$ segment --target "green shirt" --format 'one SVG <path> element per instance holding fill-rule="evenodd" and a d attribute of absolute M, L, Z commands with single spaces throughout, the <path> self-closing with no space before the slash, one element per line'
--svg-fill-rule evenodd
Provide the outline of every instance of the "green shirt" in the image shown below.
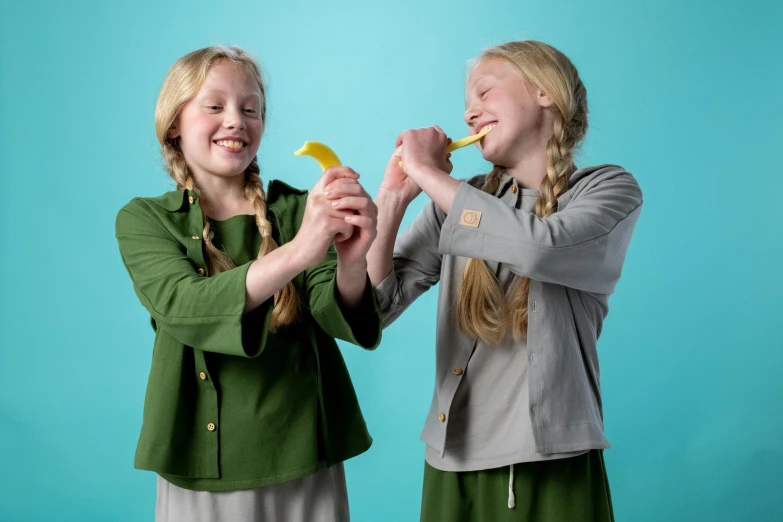
<path fill-rule="evenodd" d="M 259 250 L 261 239 L 252 216 L 239 215 L 213 224 L 213 242 L 235 261 L 237 268 L 211 276 L 207 273 L 202 238 L 202 215 L 195 192 L 180 189 L 155 198 L 135 198 L 117 216 L 116 233 L 122 258 L 141 303 L 148 309 L 156 336 L 144 407 L 143 423 L 135 458 L 135 468 L 155 471 L 174 484 L 187 489 L 217 491 L 244 489 L 282 482 L 314 473 L 320 460 L 330 466 L 366 451 L 372 444 L 345 364 L 334 338 L 338 338 L 372 350 L 381 342 L 379 306 L 369 280 L 362 305 L 352 314 L 345 314 L 338 304 L 336 285 L 336 252 L 331 247 L 324 262 L 294 277 L 294 283 L 302 299 L 305 319 L 301 323 L 271 332 L 267 331 L 273 305 L 272 298 L 250 313 L 244 314 L 246 271 Z M 302 221 L 308 194 L 275 180 L 269 186 L 267 202 L 275 240 L 281 245 L 293 239 Z"/>

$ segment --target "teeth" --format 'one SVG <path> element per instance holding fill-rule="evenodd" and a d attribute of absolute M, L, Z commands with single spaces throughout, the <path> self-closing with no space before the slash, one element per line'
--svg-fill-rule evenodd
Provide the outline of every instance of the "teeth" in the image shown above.
<path fill-rule="evenodd" d="M 222 146 L 229 148 L 241 148 L 244 146 L 243 142 L 239 141 L 225 140 L 218 140 L 216 143 Z"/>
<path fill-rule="evenodd" d="M 490 131 L 496 127 L 496 124 L 490 124 L 492 125 L 488 125 L 482 128 L 481 132 L 485 132 L 485 133 Z"/>

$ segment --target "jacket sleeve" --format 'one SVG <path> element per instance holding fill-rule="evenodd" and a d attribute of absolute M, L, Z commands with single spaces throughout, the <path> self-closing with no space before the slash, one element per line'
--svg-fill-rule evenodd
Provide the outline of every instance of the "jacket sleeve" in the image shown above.
<path fill-rule="evenodd" d="M 273 304 L 272 297 L 251 313 L 244 314 L 246 294 L 246 276 L 250 263 L 210 277 L 200 276 L 182 246 L 143 203 L 134 200 L 121 210 L 116 219 L 116 234 L 122 259 L 133 283 L 134 289 L 143 306 L 149 311 L 155 324 L 183 344 L 200 350 L 255 358 L 263 351 Z"/>
<path fill-rule="evenodd" d="M 494 197 L 465 183 L 459 187 L 440 235 L 438 249 L 440 253 L 481 259 L 505 264 L 513 273 L 539 281 L 558 284 L 580 290 L 611 295 L 619 278 L 626 253 L 642 204 L 642 194 L 634 178 L 626 172 L 614 170 L 598 175 L 573 197 L 563 210 L 543 219 L 532 213 L 513 208 Z M 462 212 L 474 211 L 471 220 L 461 220 Z"/>
<path fill-rule="evenodd" d="M 441 227 L 446 216 L 443 212 L 430 202 L 416 218 L 412 224 L 398 237 L 395 243 L 393 258 L 393 269 L 388 275 L 376 288 L 382 314 L 384 327 L 390 325 L 418 297 L 439 281 L 443 256 L 438 251 L 438 242 L 441 235 Z"/>
<path fill-rule="evenodd" d="M 340 306 L 336 275 L 337 265 L 337 255 L 333 244 L 329 249 L 323 262 L 306 270 L 304 274 L 305 284 L 311 315 L 322 330 L 330 336 L 371 350 L 379 345 L 381 338 L 381 316 L 377 298 L 367 275 L 364 295 L 360 304 L 354 311 L 347 312 Z"/>

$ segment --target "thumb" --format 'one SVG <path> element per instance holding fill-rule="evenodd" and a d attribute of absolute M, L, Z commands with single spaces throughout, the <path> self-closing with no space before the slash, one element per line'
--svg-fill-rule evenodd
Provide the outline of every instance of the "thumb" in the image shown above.
<path fill-rule="evenodd" d="M 329 167 L 324 171 L 316 184 L 317 189 L 323 190 L 337 178 L 336 172 L 334 167 Z"/>

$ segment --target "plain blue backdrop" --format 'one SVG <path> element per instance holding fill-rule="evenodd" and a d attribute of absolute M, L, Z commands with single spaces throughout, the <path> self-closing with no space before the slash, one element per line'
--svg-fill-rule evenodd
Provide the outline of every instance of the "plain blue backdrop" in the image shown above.
<path fill-rule="evenodd" d="M 0 521 L 152 521 L 155 475 L 132 469 L 153 338 L 146 313 L 134 295 L 113 238 L 116 211 L 133 196 L 155 196 L 173 187 L 162 168 L 153 127 L 154 100 L 168 67 L 184 53 L 214 43 L 243 45 L 261 60 L 269 85 L 269 123 L 259 152 L 263 176 L 309 189 L 321 173 L 315 161 L 291 154 L 307 140 L 324 141 L 361 174 L 368 191 L 375 193 L 396 135 L 407 128 L 439 124 L 454 138 L 465 135 L 463 89 L 467 61 L 488 45 L 529 37 L 554 44 L 574 60 L 588 89 L 592 124 L 578 164 L 619 163 L 636 175 L 644 191 L 645 204 L 599 346 L 607 435 L 614 447 L 605 453 L 618 521 L 783 521 L 783 447 L 782 224 L 780 160 L 783 77 L 783 9 L 778 1 L 517 1 L 276 2 L 17 2 L 2 0 L 0 7 L 0 274 Z M 346 463 L 353 519 L 360 522 L 418 520 L 424 448 L 418 437 L 433 390 L 435 292 L 429 292 L 386 332 L 380 349 L 369 353 L 341 344 L 375 443 L 369 452 Z M 464 177 L 489 169 L 473 148 L 454 153 L 455 176 Z M 424 195 L 412 205 L 404 226 L 426 202 Z"/>

